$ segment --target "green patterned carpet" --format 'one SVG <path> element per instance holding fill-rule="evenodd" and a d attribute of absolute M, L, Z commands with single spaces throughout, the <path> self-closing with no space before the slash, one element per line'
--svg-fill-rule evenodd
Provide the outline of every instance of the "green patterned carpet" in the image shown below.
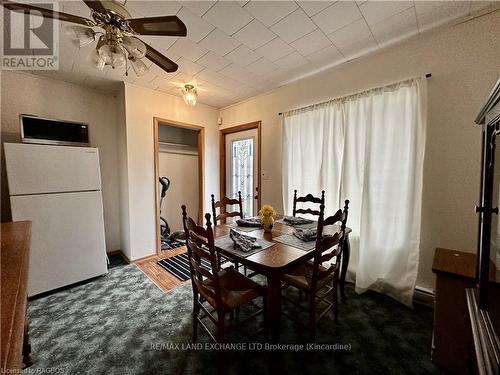
<path fill-rule="evenodd" d="M 135 265 L 119 265 L 112 268 L 107 276 L 31 301 L 29 305 L 30 329 L 34 364 L 30 369 L 55 373 L 79 374 L 217 374 L 216 352 L 208 350 L 182 350 L 182 346 L 190 343 L 192 296 L 190 283 L 163 294 Z M 419 306 L 411 310 L 385 296 L 369 292 L 359 296 L 348 288 L 348 302 L 340 305 L 338 326 L 334 323 L 331 313 L 319 322 L 317 343 L 350 345 L 350 350 L 287 351 L 257 350 L 224 351 L 225 373 L 232 374 L 420 374 L 439 373 L 429 359 L 432 329 L 432 310 Z M 286 319 L 282 327 L 282 344 L 304 344 L 307 338 L 305 330 Z M 231 342 L 264 342 L 262 336 L 249 337 L 260 321 L 230 335 Z M 207 336 L 200 332 L 199 342 L 208 343 Z M 303 314 L 286 307 L 290 314 Z M 243 311 L 241 318 L 251 311 Z"/>

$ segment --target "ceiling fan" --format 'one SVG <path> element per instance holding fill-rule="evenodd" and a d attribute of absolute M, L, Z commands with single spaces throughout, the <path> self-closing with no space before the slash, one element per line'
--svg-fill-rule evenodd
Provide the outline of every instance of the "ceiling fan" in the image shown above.
<path fill-rule="evenodd" d="M 34 11 L 38 12 L 44 17 L 78 24 L 83 26 L 69 26 L 72 36 L 79 42 L 80 48 L 97 40 L 96 51 L 96 67 L 102 70 L 107 65 L 115 68 L 130 64 L 138 76 L 146 73 L 148 68 L 141 59 L 146 58 L 167 72 L 175 72 L 178 68 L 177 64 L 138 38 L 137 35 L 171 36 L 187 36 L 187 30 L 185 24 L 176 16 L 164 16 L 141 18 L 132 18 L 124 6 L 114 1 L 94 1 L 82 0 L 90 8 L 92 19 L 55 11 L 27 4 L 8 1 L 1 1 L 2 5 L 9 10 L 19 12 Z M 105 32 L 96 32 L 91 27 L 101 27 Z"/>

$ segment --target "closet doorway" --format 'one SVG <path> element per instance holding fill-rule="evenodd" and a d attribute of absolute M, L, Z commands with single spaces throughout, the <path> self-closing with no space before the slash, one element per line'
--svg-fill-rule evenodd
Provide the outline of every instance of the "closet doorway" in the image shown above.
<path fill-rule="evenodd" d="M 155 117 L 153 122 L 154 150 L 155 189 L 157 249 L 158 256 L 168 250 L 167 235 L 183 231 L 181 211 L 181 205 L 186 204 L 190 215 L 201 220 L 203 211 L 203 184 L 204 172 L 203 168 L 204 148 L 204 127 Z M 165 184 L 168 188 L 162 200 L 162 190 L 165 190 Z M 168 232 L 164 231 L 168 225 Z"/>

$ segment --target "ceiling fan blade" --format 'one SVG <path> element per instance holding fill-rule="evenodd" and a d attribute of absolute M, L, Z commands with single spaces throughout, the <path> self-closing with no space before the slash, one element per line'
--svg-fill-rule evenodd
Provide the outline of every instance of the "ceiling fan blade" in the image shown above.
<path fill-rule="evenodd" d="M 107 12 L 106 8 L 103 5 L 100 1 L 95 1 L 83 0 L 84 3 L 91 9 L 97 12 L 102 14 L 106 14 Z"/>
<path fill-rule="evenodd" d="M 141 41 L 146 47 L 146 57 L 155 64 L 164 70 L 169 73 L 174 72 L 178 69 L 178 65 L 174 62 L 153 48 L 149 45 Z"/>
<path fill-rule="evenodd" d="M 143 35 L 172 36 L 187 36 L 187 30 L 185 24 L 176 16 L 161 16 L 159 17 L 155 17 L 128 19 L 127 21 L 132 30 L 137 33 Z"/>
<path fill-rule="evenodd" d="M 88 26 L 96 26 L 96 23 L 92 20 L 77 16 L 65 13 L 54 11 L 44 8 L 34 6 L 26 4 L 17 3 L 9 1 L 2 1 L 1 3 L 5 8 L 16 12 L 35 11 L 40 13 L 43 17 L 48 18 L 56 19 Z"/>

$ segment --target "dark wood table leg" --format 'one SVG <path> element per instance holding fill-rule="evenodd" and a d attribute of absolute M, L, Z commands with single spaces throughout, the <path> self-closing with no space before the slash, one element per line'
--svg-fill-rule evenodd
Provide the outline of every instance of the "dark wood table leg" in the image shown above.
<path fill-rule="evenodd" d="M 267 276 L 268 291 L 267 295 L 268 301 L 268 322 L 271 334 L 271 342 L 278 342 L 280 338 L 281 307 L 281 278 L 279 274 L 272 273 Z"/>
<path fill-rule="evenodd" d="M 345 302 L 347 299 L 344 289 L 345 284 L 345 280 L 349 263 L 350 255 L 350 248 L 349 235 L 347 235 L 345 241 L 342 257 L 342 261 L 340 279 L 340 291 L 342 302 Z"/>

